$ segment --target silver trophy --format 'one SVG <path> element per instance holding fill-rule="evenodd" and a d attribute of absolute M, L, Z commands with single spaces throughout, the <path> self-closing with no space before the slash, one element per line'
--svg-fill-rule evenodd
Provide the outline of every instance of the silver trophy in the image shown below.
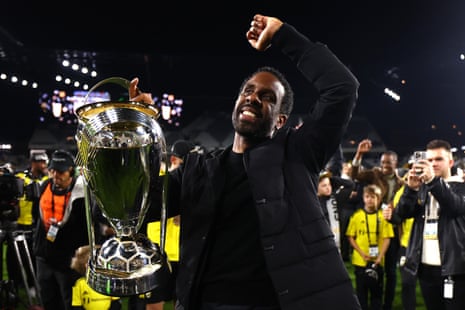
<path fill-rule="evenodd" d="M 77 163 L 85 180 L 87 220 L 90 243 L 92 249 L 86 276 L 88 284 L 97 292 L 113 296 L 129 296 L 156 290 L 164 290 L 170 280 L 171 268 L 164 252 L 164 239 L 166 220 L 166 212 L 163 199 L 152 199 L 151 194 L 157 186 L 163 190 L 159 191 L 163 196 L 165 182 L 161 181 L 160 170 L 166 154 L 166 145 L 162 131 L 157 121 L 160 112 L 152 105 L 138 102 L 114 102 L 110 101 L 87 103 L 87 95 L 85 103 L 76 110 L 78 125 L 76 136 L 78 150 Z M 154 200 L 162 201 L 161 206 L 151 206 L 161 208 L 161 233 L 160 244 L 153 243 L 143 234 L 139 232 L 148 208 Z M 115 235 L 100 245 L 95 245 L 94 222 L 92 207 L 95 202 L 115 231 Z M 106 83 L 113 83 L 129 88 L 129 81 L 118 76 L 98 82 L 88 93 Z"/>

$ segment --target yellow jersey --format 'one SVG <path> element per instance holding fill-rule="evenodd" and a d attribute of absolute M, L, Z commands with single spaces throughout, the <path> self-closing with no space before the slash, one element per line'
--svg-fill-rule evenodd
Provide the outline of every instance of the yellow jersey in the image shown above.
<path fill-rule="evenodd" d="M 364 253 L 369 253 L 370 245 L 376 245 L 380 251 L 385 238 L 394 238 L 394 232 L 392 224 L 385 220 L 380 209 L 374 213 L 368 213 L 363 209 L 358 209 L 351 217 L 346 231 L 346 235 L 354 238 L 357 244 Z M 366 266 L 366 262 L 358 251 L 353 251 L 352 258 L 352 264 L 356 266 L 364 267 Z M 380 264 L 384 267 L 384 257 Z"/>
<path fill-rule="evenodd" d="M 414 218 L 408 218 L 403 220 L 401 224 L 400 235 L 400 244 L 401 246 L 406 248 L 408 244 L 412 227 L 413 225 Z M 403 185 L 395 194 L 395 195 L 393 199 L 393 207 L 395 208 L 397 205 L 404 191 L 405 187 L 405 185 Z"/>
<path fill-rule="evenodd" d="M 25 194 L 19 198 L 19 216 L 17 220 L 17 224 L 24 225 L 33 225 L 32 207 L 33 209 L 33 201 L 27 199 Z M 35 182 L 39 183 L 39 185 L 50 177 L 46 175 L 39 179 L 34 179 L 29 176 L 27 172 L 20 172 L 15 175 L 24 181 L 24 187 L 25 187 Z"/>
<path fill-rule="evenodd" d="M 110 296 L 104 295 L 97 292 L 90 287 L 87 283 L 85 277 L 80 277 L 75 283 L 72 289 L 72 306 L 77 306 L 82 307 L 86 310 L 101 310 L 110 309 L 112 302 L 119 302 L 120 297 Z"/>

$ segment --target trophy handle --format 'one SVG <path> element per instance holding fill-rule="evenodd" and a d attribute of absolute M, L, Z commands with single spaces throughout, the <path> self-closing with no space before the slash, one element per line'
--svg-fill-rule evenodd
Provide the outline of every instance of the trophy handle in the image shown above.
<path fill-rule="evenodd" d="M 111 78 L 104 79 L 97 83 L 89 90 L 84 99 L 84 104 L 82 105 L 86 105 L 87 103 L 88 98 L 92 91 L 93 91 L 99 87 L 104 84 L 111 83 L 116 84 L 126 89 L 129 89 L 130 83 L 130 81 L 124 78 L 120 77 L 109 77 Z"/>
<path fill-rule="evenodd" d="M 84 98 L 84 102 L 83 102 L 82 106 L 84 106 L 89 103 L 87 102 L 88 98 L 92 91 L 105 84 L 109 83 L 118 85 L 128 90 L 129 92 L 130 82 L 130 81 L 124 78 L 120 77 L 111 77 L 100 81 L 93 86 L 89 90 Z M 158 118 L 160 110 L 156 107 L 154 107 L 157 112 L 156 118 Z"/>

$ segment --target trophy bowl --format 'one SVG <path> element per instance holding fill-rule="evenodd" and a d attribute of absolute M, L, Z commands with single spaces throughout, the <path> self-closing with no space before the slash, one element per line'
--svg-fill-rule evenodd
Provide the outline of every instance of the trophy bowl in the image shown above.
<path fill-rule="evenodd" d="M 156 290 L 163 291 L 170 279 L 171 269 L 163 248 L 149 240 L 146 235 L 139 233 L 146 213 L 153 200 L 150 195 L 156 187 L 161 185 L 160 170 L 161 164 L 166 156 L 166 145 L 161 127 L 157 121 L 159 113 L 153 105 L 137 102 L 117 102 L 107 101 L 84 104 L 76 110 L 78 121 L 76 137 L 78 151 L 77 162 L 85 181 L 86 193 L 86 207 L 89 238 L 92 249 L 86 276 L 88 284 L 97 292 L 113 296 L 129 296 Z M 92 212 L 92 207 L 95 203 L 116 233 L 99 246 L 95 244 L 94 226 L 95 222 Z M 99 83 L 90 90 L 107 82 L 115 83 L 128 87 L 130 82 L 121 78 L 110 78 Z"/>

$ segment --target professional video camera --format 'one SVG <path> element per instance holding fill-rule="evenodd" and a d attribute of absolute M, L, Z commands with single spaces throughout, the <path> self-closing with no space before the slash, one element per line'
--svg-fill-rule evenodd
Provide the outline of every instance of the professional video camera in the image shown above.
<path fill-rule="evenodd" d="M 5 242 L 7 246 L 6 258 L 1 250 L 0 257 L 2 261 L 6 259 L 6 265 L 8 269 L 9 278 L 5 280 L 0 279 L 0 309 L 15 309 L 19 300 L 18 291 L 17 280 L 13 279 L 13 275 L 21 274 L 23 282 L 23 286 L 28 296 L 30 307 L 27 309 L 37 309 L 32 304 L 35 298 L 41 305 L 40 296 L 33 297 L 29 291 L 30 287 L 28 277 L 32 276 L 34 283 L 33 287 L 38 288 L 38 281 L 35 275 L 34 269 L 27 241 L 26 233 L 31 233 L 23 230 L 17 230 L 17 222 L 19 215 L 19 199 L 23 196 L 29 200 L 37 199 L 39 195 L 39 186 L 37 182 L 32 182 L 29 186 L 24 186 L 24 180 L 16 176 L 13 170 L 9 164 L 0 166 L 0 247 Z M 4 272 L 2 268 L 0 272 Z"/>
<path fill-rule="evenodd" d="M 9 165 L 0 166 L 0 221 L 14 221 L 18 219 L 19 213 L 18 204 L 18 200 L 24 193 L 24 181 L 16 177 L 13 172 Z"/>

